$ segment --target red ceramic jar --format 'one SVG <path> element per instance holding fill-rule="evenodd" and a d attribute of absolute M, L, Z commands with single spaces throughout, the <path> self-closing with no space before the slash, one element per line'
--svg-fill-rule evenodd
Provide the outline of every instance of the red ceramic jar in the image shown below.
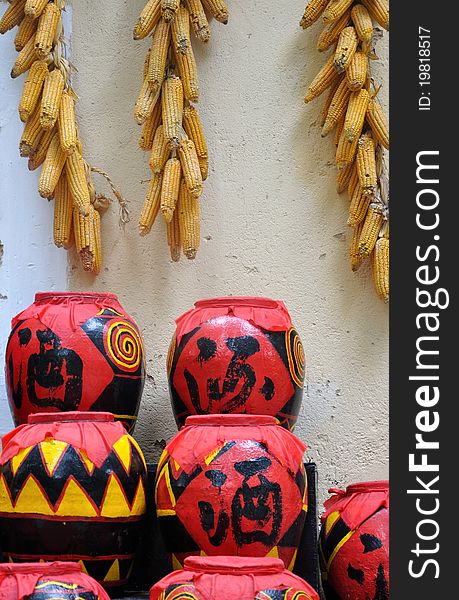
<path fill-rule="evenodd" d="M 81 566 L 75 563 L 63 562 L 47 563 L 0 564 L 0 600 L 52 600 L 68 598 L 70 600 L 110 600 L 108 595 L 96 581 L 82 572 Z"/>
<path fill-rule="evenodd" d="M 167 576 L 153 586 L 150 592 L 150 600 L 181 600 L 185 599 L 196 600 L 219 600 L 226 599 L 249 600 L 319 600 L 319 595 L 310 585 L 297 576 L 286 570 L 282 561 L 275 558 L 227 557 L 190 557 L 185 559 L 184 570 L 176 571 Z"/>
<path fill-rule="evenodd" d="M 325 502 L 326 511 L 322 518 L 323 522 L 319 542 L 323 579 L 335 592 L 341 600 L 367 600 L 368 598 L 389 599 L 389 486 L 388 481 L 358 483 L 347 487 L 345 491 L 339 490 L 329 490 L 335 495 Z"/>
<path fill-rule="evenodd" d="M 187 416 L 195 414 L 245 413 L 250 414 L 265 414 L 275 416 L 281 425 L 292 430 L 298 417 L 303 391 L 305 362 L 303 346 L 297 332 L 293 327 L 290 316 L 283 302 L 260 297 L 226 297 L 201 300 L 195 303 L 195 307 L 176 320 L 177 328 L 170 346 L 167 362 L 171 400 L 177 424 L 183 425 Z"/>
<path fill-rule="evenodd" d="M 29 413 L 85 410 L 112 412 L 131 432 L 135 424 L 144 385 L 145 371 L 143 343 L 138 326 L 122 307 L 114 294 L 98 293 L 48 293 L 36 293 L 34 304 L 12 319 L 12 329 L 6 349 L 6 387 L 11 410 L 16 425 L 26 423 Z"/>
<path fill-rule="evenodd" d="M 158 467 L 156 479 L 156 503 L 159 522 L 168 551 L 172 554 L 174 568 L 181 568 L 185 557 L 203 552 L 207 555 L 273 556 L 281 558 L 288 569 L 293 567 L 307 512 L 307 483 L 302 458 L 306 446 L 287 430 L 277 425 L 274 417 L 249 415 L 207 415 L 188 417 L 186 424 L 165 448 Z"/>

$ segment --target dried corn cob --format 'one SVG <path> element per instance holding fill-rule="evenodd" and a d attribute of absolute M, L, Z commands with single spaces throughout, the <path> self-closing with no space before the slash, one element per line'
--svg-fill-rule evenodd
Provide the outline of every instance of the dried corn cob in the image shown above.
<path fill-rule="evenodd" d="M 351 13 L 352 21 L 356 30 L 358 38 L 362 43 L 363 48 L 366 52 L 370 48 L 373 35 L 373 25 L 371 17 L 368 11 L 363 4 L 357 4 L 352 7 Z"/>
<path fill-rule="evenodd" d="M 363 52 L 357 50 L 353 56 L 346 70 L 346 77 L 347 85 L 350 90 L 355 92 L 362 88 L 366 81 L 368 72 L 368 56 Z"/>
<path fill-rule="evenodd" d="M 365 194 L 370 195 L 374 195 L 378 181 L 376 168 L 375 145 L 373 140 L 370 134 L 364 134 L 359 140 L 357 154 L 357 169 L 360 183 Z"/>
<path fill-rule="evenodd" d="M 351 142 L 346 139 L 344 128 L 340 136 L 337 148 L 336 157 L 336 164 L 339 170 L 345 167 L 354 162 L 356 154 L 358 142 L 358 138 Z"/>
<path fill-rule="evenodd" d="M 18 52 L 22 50 L 31 37 L 33 37 L 36 31 L 38 21 L 26 15 L 22 20 L 17 31 L 14 42 L 16 51 Z"/>
<path fill-rule="evenodd" d="M 77 148 L 72 154 L 68 155 L 64 152 L 66 159 L 66 171 L 69 187 L 73 200 L 75 206 L 83 216 L 88 216 L 91 203 L 90 192 L 86 172 L 86 167 L 81 152 L 81 148 Z"/>
<path fill-rule="evenodd" d="M 35 53 L 34 42 L 34 35 L 28 41 L 20 52 L 19 52 L 11 71 L 11 76 L 13 79 L 28 71 L 37 58 Z"/>
<path fill-rule="evenodd" d="M 354 227 L 360 223 L 365 219 L 368 209 L 372 199 L 370 195 L 365 194 L 360 182 L 358 182 L 354 189 L 351 199 L 349 210 L 349 215 L 347 223 L 349 226 Z"/>
<path fill-rule="evenodd" d="M 195 146 L 196 152 L 201 169 L 201 174 L 204 181 L 207 178 L 208 166 L 208 151 L 203 129 L 199 114 L 196 108 L 190 105 L 184 108 L 183 121 L 183 126 L 186 133 L 193 142 Z"/>
<path fill-rule="evenodd" d="M 183 87 L 180 78 L 175 76 L 170 76 L 163 82 L 162 101 L 162 118 L 164 130 L 164 135 L 173 147 L 177 147 L 180 142 L 180 130 L 182 125 L 183 115 Z"/>
<path fill-rule="evenodd" d="M 369 94 L 366 89 L 362 89 L 357 92 L 352 93 L 351 95 L 346 113 L 344 128 L 343 132 L 345 137 L 348 142 L 352 142 L 357 139 L 358 139 L 361 134 L 369 101 Z"/>
<path fill-rule="evenodd" d="M 95 266 L 96 249 L 95 224 L 95 208 L 90 204 L 87 216 L 83 215 L 75 206 L 73 215 L 73 219 L 76 248 L 81 260 L 83 267 L 85 271 L 93 271 Z"/>
<path fill-rule="evenodd" d="M 365 6 L 370 14 L 384 29 L 389 30 L 389 5 L 387 0 L 361 0 L 363 5 Z"/>
<path fill-rule="evenodd" d="M 165 21 L 169 22 L 173 20 L 178 10 L 180 4 L 179 0 L 161 0 L 161 6 L 162 16 Z"/>
<path fill-rule="evenodd" d="M 180 260 L 181 250 L 180 228 L 179 223 L 179 212 L 178 207 L 174 212 L 172 218 L 170 222 L 166 224 L 167 236 L 167 240 L 170 251 L 172 261 L 177 262 Z"/>
<path fill-rule="evenodd" d="M 339 77 L 341 78 L 336 79 L 334 83 L 331 87 L 327 96 L 327 98 L 323 106 L 320 118 L 320 125 L 322 128 L 325 123 L 329 108 L 333 100 L 335 93 L 343 80 L 343 76 Z"/>
<path fill-rule="evenodd" d="M 347 165 L 345 168 L 337 170 L 337 177 L 336 181 L 337 185 L 337 192 L 342 193 L 348 186 L 353 170 L 354 165 Z"/>
<path fill-rule="evenodd" d="M 351 268 L 353 272 L 356 272 L 360 267 L 362 263 L 363 259 L 359 252 L 359 243 L 363 226 L 363 223 L 361 223 L 353 228 L 352 235 L 350 250 Z"/>
<path fill-rule="evenodd" d="M 52 48 L 54 39 L 61 16 L 61 10 L 51 1 L 45 8 L 39 18 L 37 30 L 35 38 L 35 50 L 36 54 L 39 59 L 46 59 Z"/>
<path fill-rule="evenodd" d="M 387 303 L 389 300 L 389 239 L 381 236 L 377 241 L 374 251 L 373 268 L 373 277 L 376 291 L 379 297 Z"/>
<path fill-rule="evenodd" d="M 46 130 L 53 128 L 57 120 L 60 105 L 65 83 L 65 80 L 63 75 L 59 69 L 55 69 L 48 73 L 45 79 L 43 89 L 41 104 L 41 127 Z"/>
<path fill-rule="evenodd" d="M 63 247 L 67 249 L 72 245 L 73 239 L 73 233 L 72 229 L 73 219 L 73 201 L 70 192 L 65 172 L 65 169 L 61 174 L 55 189 L 54 200 L 55 200 L 54 209 L 54 242 L 57 247 Z"/>
<path fill-rule="evenodd" d="M 224 0 L 202 0 L 202 3 L 205 9 L 207 9 L 213 16 L 216 20 L 224 24 L 228 23 L 229 16 L 229 12 Z"/>
<path fill-rule="evenodd" d="M 101 227 L 101 222 L 100 213 L 94 208 L 93 217 L 94 245 L 94 250 L 93 271 L 96 275 L 100 272 L 103 260 L 102 257 L 102 250 Z"/>
<path fill-rule="evenodd" d="M 139 230 L 141 237 L 149 233 L 155 221 L 160 209 L 161 201 L 162 173 L 153 175 L 150 181 L 148 190 L 139 221 Z"/>
<path fill-rule="evenodd" d="M 56 186 L 65 164 L 66 156 L 60 145 L 59 136 L 56 132 L 51 141 L 40 175 L 38 189 L 40 196 L 47 198 L 52 197 Z"/>
<path fill-rule="evenodd" d="M 40 16 L 42 12 L 45 8 L 48 3 L 48 0 L 26 0 L 24 10 L 26 15 L 36 18 Z"/>
<path fill-rule="evenodd" d="M 171 147 L 169 142 L 164 135 L 164 128 L 161 124 L 157 129 L 154 136 L 149 162 L 150 168 L 153 174 L 158 174 L 162 172 L 171 152 Z"/>
<path fill-rule="evenodd" d="M 199 248 L 200 242 L 200 202 L 198 198 L 193 196 L 189 193 L 188 186 L 183 178 L 180 185 L 178 208 L 178 215 L 180 234 L 183 252 L 188 259 L 194 259 Z"/>
<path fill-rule="evenodd" d="M 344 128 L 345 114 L 343 114 L 339 119 L 336 125 L 335 132 L 335 138 L 334 143 L 335 141 L 335 147 L 338 148 L 342 134 L 343 128 Z"/>
<path fill-rule="evenodd" d="M 323 22 L 328 23 L 334 21 L 341 17 L 346 10 L 353 4 L 353 0 L 330 0 L 323 14 Z"/>
<path fill-rule="evenodd" d="M 332 22 L 324 28 L 319 37 L 317 41 L 317 49 L 321 52 L 325 51 L 333 45 L 338 39 L 341 33 L 345 27 L 347 27 L 350 22 L 350 10 L 344 12 L 342 16 L 337 20 Z"/>
<path fill-rule="evenodd" d="M 190 195 L 194 198 L 199 198 L 202 193 L 202 177 L 199 162 L 194 143 L 187 137 L 181 140 L 178 150 L 183 173 L 183 177 Z"/>
<path fill-rule="evenodd" d="M 157 129 L 161 123 L 162 115 L 162 111 L 161 102 L 162 101 L 158 100 L 155 105 L 153 110 L 150 116 L 145 120 L 142 128 L 142 132 L 139 141 L 139 145 L 141 149 L 146 150 L 151 150 L 155 133 Z"/>
<path fill-rule="evenodd" d="M 188 8 L 184 5 L 180 5 L 177 11 L 176 17 L 172 20 L 172 36 L 174 51 L 178 54 L 186 54 L 191 47 L 190 34 L 190 14 Z"/>
<path fill-rule="evenodd" d="M 366 117 L 369 125 L 376 140 L 387 149 L 389 149 L 389 134 L 386 116 L 379 102 L 375 99 L 371 99 L 368 105 Z"/>
<path fill-rule="evenodd" d="M 158 101 L 161 95 L 161 88 L 157 89 L 148 82 L 148 80 L 144 80 L 139 96 L 135 106 L 134 117 L 138 124 L 143 124 L 153 112 Z"/>
<path fill-rule="evenodd" d="M 304 99 L 306 104 L 324 92 L 329 86 L 333 84 L 338 75 L 334 65 L 334 56 L 332 54 L 309 86 L 308 91 Z"/>
<path fill-rule="evenodd" d="M 29 158 L 28 163 L 28 168 L 30 171 L 34 171 L 44 163 L 46 156 L 52 140 L 57 132 L 55 128 L 51 130 L 44 131 L 40 128 L 42 133 L 38 139 L 36 147 L 32 151 Z"/>
<path fill-rule="evenodd" d="M 330 0 L 310 0 L 306 7 L 302 18 L 300 22 L 300 26 L 304 29 L 308 28 L 318 20 L 322 14 Z"/>
<path fill-rule="evenodd" d="M 75 117 L 75 100 L 72 94 L 64 91 L 62 95 L 58 119 L 58 124 L 61 146 L 67 154 L 71 154 L 76 150 L 78 142 L 78 135 Z"/>
<path fill-rule="evenodd" d="M 0 34 L 3 34 L 12 29 L 20 23 L 24 17 L 25 0 L 13 0 L 8 7 L 0 20 Z"/>
<path fill-rule="evenodd" d="M 133 35 L 135 40 L 139 40 L 148 36 L 159 22 L 161 15 L 161 0 L 149 0 L 142 11 L 138 20 L 135 26 Z"/>
<path fill-rule="evenodd" d="M 177 158 L 173 157 L 166 162 L 164 169 L 161 192 L 161 212 L 167 224 L 171 221 L 178 199 L 181 175 L 181 167 L 180 162 Z"/>
<path fill-rule="evenodd" d="M 209 26 L 208 21 L 204 9 L 202 5 L 201 0 L 186 0 L 187 5 L 190 13 L 190 18 L 193 29 L 197 38 L 201 41 L 205 43 L 209 41 L 211 35 Z"/>
<path fill-rule="evenodd" d="M 357 185 L 359 184 L 359 180 L 358 176 L 356 163 L 354 162 L 352 166 L 352 171 L 348 185 L 348 189 L 347 190 L 349 198 L 352 198 L 353 195 Z"/>
<path fill-rule="evenodd" d="M 350 94 L 346 79 L 343 78 L 334 95 L 329 108 L 327 114 L 322 130 L 322 137 L 325 137 L 336 125 L 342 116 L 345 114 L 349 100 Z"/>
<path fill-rule="evenodd" d="M 33 63 L 30 69 L 25 82 L 23 91 L 19 105 L 19 114 L 21 121 L 26 122 L 36 106 L 40 97 L 45 79 L 48 73 L 48 67 L 46 62 L 38 60 Z"/>
<path fill-rule="evenodd" d="M 198 156 L 198 161 L 201 173 L 202 179 L 204 182 L 208 177 L 209 167 L 208 158 Z"/>
<path fill-rule="evenodd" d="M 350 26 L 344 28 L 342 32 L 340 33 L 335 51 L 334 62 L 335 67 L 338 72 L 343 72 L 348 66 L 357 48 L 357 36 L 354 27 Z"/>
<path fill-rule="evenodd" d="M 40 139 L 43 134 L 43 131 L 40 124 L 40 107 L 37 105 L 27 120 L 19 145 L 20 157 L 27 157 L 31 156 L 38 146 Z"/>
<path fill-rule="evenodd" d="M 147 51 L 144 61 L 143 74 L 143 80 L 147 79 L 148 76 L 149 64 L 151 53 L 151 49 L 150 47 Z"/>
<path fill-rule="evenodd" d="M 197 102 L 199 99 L 199 86 L 196 62 L 192 48 L 190 46 L 186 54 L 175 53 L 176 60 L 181 80 L 182 80 L 183 90 L 184 95 L 190 102 Z"/>
<path fill-rule="evenodd" d="M 165 76 L 166 67 L 170 36 L 170 23 L 168 23 L 163 19 L 161 19 L 156 28 L 153 36 L 148 74 L 148 80 L 150 84 L 155 92 L 160 88 Z"/>
<path fill-rule="evenodd" d="M 362 229 L 359 241 L 358 250 L 360 256 L 365 257 L 369 256 L 374 249 L 383 221 L 383 214 L 380 206 L 372 203 L 368 209 Z"/>

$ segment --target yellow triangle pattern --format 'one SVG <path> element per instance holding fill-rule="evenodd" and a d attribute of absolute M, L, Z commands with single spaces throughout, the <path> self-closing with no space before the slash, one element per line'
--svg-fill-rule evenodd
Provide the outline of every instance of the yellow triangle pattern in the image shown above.
<path fill-rule="evenodd" d="M 18 452 L 18 454 L 11 459 L 11 467 L 13 475 L 17 475 L 16 474 L 20 466 L 26 458 L 33 448 L 35 446 L 30 446 L 30 447 L 22 449 Z"/>
<path fill-rule="evenodd" d="M 145 492 L 142 480 L 140 478 L 132 506 L 130 513 L 131 516 L 139 516 L 145 514 L 146 510 L 146 503 Z"/>
<path fill-rule="evenodd" d="M 333 511 L 327 518 L 325 524 L 325 535 L 328 535 L 331 529 L 336 522 L 339 518 L 341 514 L 337 511 Z"/>
<path fill-rule="evenodd" d="M 94 517 L 98 516 L 96 511 L 91 501 L 87 495 L 72 477 L 64 489 L 60 502 L 58 502 L 58 509 L 54 514 L 58 516 L 73 517 Z"/>
<path fill-rule="evenodd" d="M 13 512 L 13 508 L 7 488 L 3 475 L 0 475 L 0 513 L 9 513 Z"/>
<path fill-rule="evenodd" d="M 114 444 L 113 449 L 118 457 L 124 468 L 127 474 L 129 474 L 131 466 L 132 455 L 131 454 L 131 445 L 129 437 L 126 435 L 124 435 Z"/>
<path fill-rule="evenodd" d="M 279 558 L 279 555 L 277 546 L 276 546 L 272 548 L 268 554 L 266 554 L 266 557 L 277 558 Z"/>
<path fill-rule="evenodd" d="M 207 555 L 202 549 L 200 552 L 200 556 L 202 557 L 206 557 Z"/>
<path fill-rule="evenodd" d="M 79 560 L 78 562 L 81 567 L 82 572 L 87 575 L 89 575 L 89 574 L 86 568 L 83 560 Z"/>
<path fill-rule="evenodd" d="M 61 457 L 69 445 L 65 442 L 59 441 L 51 438 L 47 438 L 39 444 L 45 466 L 48 472 L 49 476 L 52 476 L 57 465 Z"/>
<path fill-rule="evenodd" d="M 111 566 L 104 579 L 105 582 L 118 581 L 120 580 L 120 576 L 119 561 L 120 560 L 116 559 Z"/>
<path fill-rule="evenodd" d="M 297 548 L 294 552 L 292 559 L 289 564 L 288 566 L 288 570 L 290 571 L 294 571 L 293 570 L 296 560 L 298 550 Z"/>
<path fill-rule="evenodd" d="M 133 437 L 126 435 L 126 436 L 130 441 L 132 445 L 136 448 L 141 459 L 145 468 L 146 470 L 147 468 L 147 467 L 145 459 L 142 451 L 139 445 Z"/>
<path fill-rule="evenodd" d="M 114 518 L 117 517 L 129 517 L 131 512 L 126 499 L 119 482 L 113 472 L 110 476 L 105 495 L 101 509 L 101 516 Z"/>
<path fill-rule="evenodd" d="M 28 513 L 46 515 L 50 516 L 54 514 L 52 508 L 44 496 L 38 484 L 32 475 L 30 475 L 27 480 L 18 496 L 17 500 L 12 512 L 17 513 Z"/>
<path fill-rule="evenodd" d="M 89 459 L 84 449 L 78 449 L 78 453 L 88 472 L 90 476 L 91 475 L 93 474 L 95 467 L 94 463 Z"/>
<path fill-rule="evenodd" d="M 172 565 L 172 569 L 175 570 L 183 570 L 183 567 L 179 560 L 177 558 L 175 554 L 172 554 L 171 557 Z"/>

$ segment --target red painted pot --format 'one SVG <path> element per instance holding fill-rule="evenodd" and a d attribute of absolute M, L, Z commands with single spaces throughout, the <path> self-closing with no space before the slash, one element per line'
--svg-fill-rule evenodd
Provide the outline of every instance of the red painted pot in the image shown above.
<path fill-rule="evenodd" d="M 36 293 L 34 304 L 12 319 L 12 329 L 6 349 L 6 381 L 8 397 L 15 424 L 26 423 L 29 414 L 38 412 L 85 411 L 111 411 L 130 431 L 134 428 L 145 379 L 145 362 L 142 338 L 138 326 L 121 306 L 114 294 L 90 293 Z"/>
<path fill-rule="evenodd" d="M 323 523 L 321 531 L 319 544 L 323 578 L 336 593 L 341 600 L 366 600 L 370 599 L 387 600 L 389 596 L 389 489 L 388 480 L 353 484 L 344 490 L 329 490 L 335 495 L 325 503 L 326 511 L 322 518 Z"/>
<path fill-rule="evenodd" d="M 225 297 L 197 301 L 193 308 L 176 320 L 177 328 L 170 346 L 167 362 L 171 400 L 177 424 L 183 425 L 187 416 L 195 414 L 211 414 L 232 413 L 265 414 L 275 416 L 281 425 L 292 430 L 298 417 L 303 391 L 305 362 L 303 346 L 284 303 L 266 298 L 248 297 Z"/>
<path fill-rule="evenodd" d="M 75 563 L 63 562 L 47 563 L 0 564 L 0 600 L 110 600 L 108 595 L 96 581 L 82 572 L 81 566 Z"/>
<path fill-rule="evenodd" d="M 113 420 L 113 415 L 106 413 L 73 412 L 30 415 L 28 424 L 19 427 L 2 438 L 2 451 L 0 455 L 0 538 L 5 562 L 28 562 L 66 560 L 80 562 L 84 567 L 84 571 L 107 587 L 119 587 L 126 583 L 131 572 L 142 529 L 142 519 L 146 511 L 146 465 L 139 446 L 120 423 Z"/>
<path fill-rule="evenodd" d="M 225 557 L 190 557 L 185 560 L 184 570 L 176 571 L 167 576 L 154 585 L 150 592 L 150 600 L 234 600 L 320 600 L 317 592 L 307 583 L 299 577 L 286 570 L 282 561 L 275 558 L 249 558 L 229 556 Z"/>
<path fill-rule="evenodd" d="M 203 552 L 207 555 L 273 556 L 281 558 L 289 570 L 293 567 L 307 511 L 307 483 L 302 458 L 306 446 L 287 430 L 278 426 L 274 417 L 247 415 L 207 415 L 188 417 L 186 424 L 165 448 L 158 467 L 156 478 L 156 499 L 157 513 L 166 546 L 172 557 L 174 568 L 181 568 L 185 557 Z"/>

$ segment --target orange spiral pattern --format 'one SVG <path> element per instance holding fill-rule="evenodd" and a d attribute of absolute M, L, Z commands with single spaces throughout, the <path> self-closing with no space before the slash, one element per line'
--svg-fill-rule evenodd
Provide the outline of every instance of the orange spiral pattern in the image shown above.
<path fill-rule="evenodd" d="M 120 369 L 131 372 L 135 371 L 139 368 L 143 355 L 143 344 L 139 333 L 135 327 L 130 323 L 126 321 L 115 321 L 108 326 L 106 337 L 106 346 L 108 355 Z"/>
<path fill-rule="evenodd" d="M 286 332 L 286 345 L 289 368 L 293 382 L 299 387 L 303 387 L 305 374 L 305 357 L 304 348 L 298 334 L 295 329 L 292 328 Z"/>

